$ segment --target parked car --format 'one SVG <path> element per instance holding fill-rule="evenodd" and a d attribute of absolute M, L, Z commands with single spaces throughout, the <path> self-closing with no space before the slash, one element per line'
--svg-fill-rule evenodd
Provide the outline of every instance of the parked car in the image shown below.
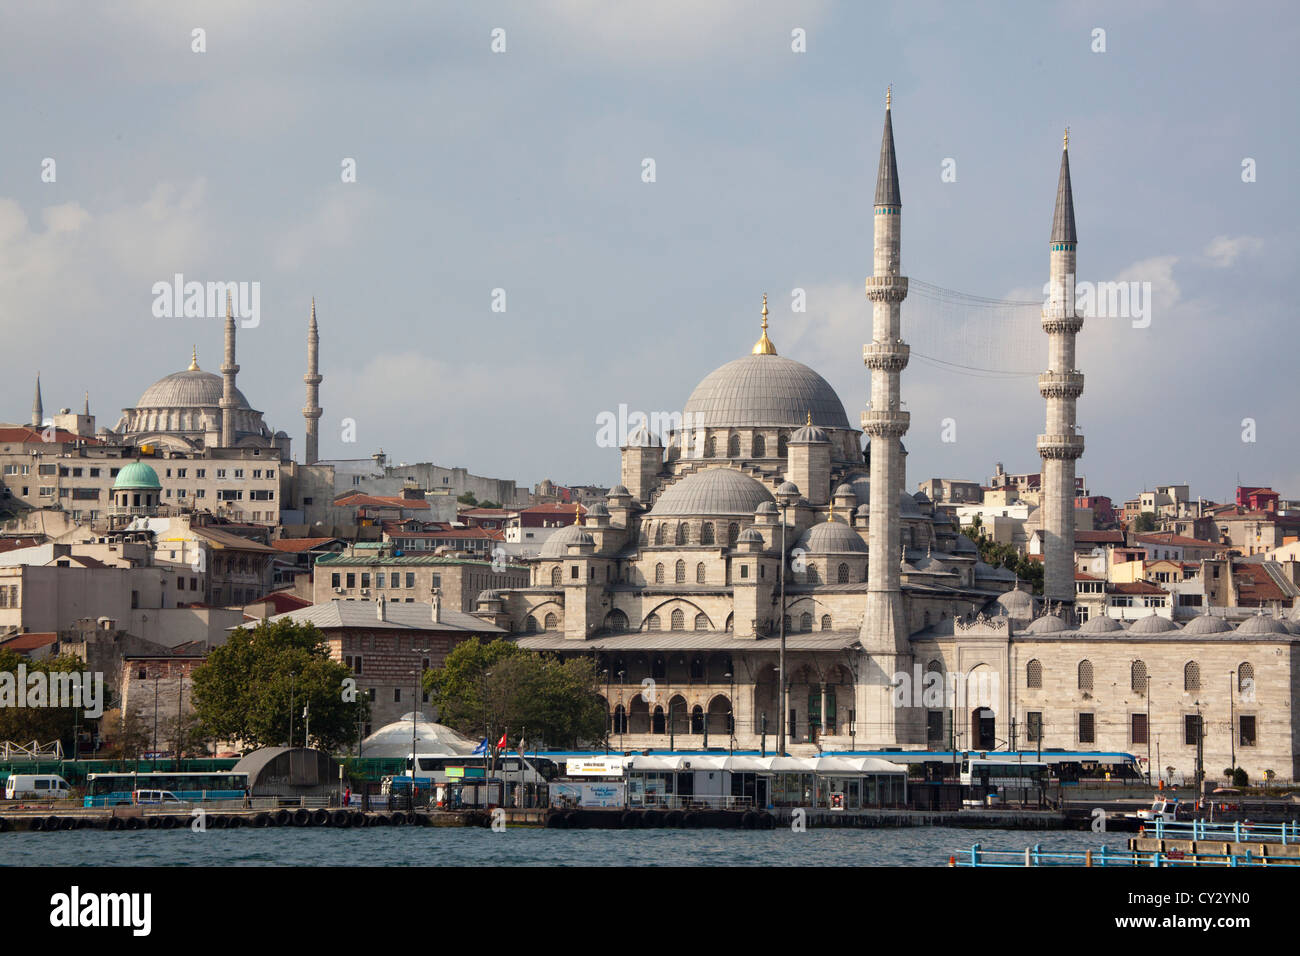
<path fill-rule="evenodd" d="M 137 806 L 171 806 L 182 807 L 188 805 L 171 791 L 159 790 L 135 790 L 132 797 L 133 804 Z"/>

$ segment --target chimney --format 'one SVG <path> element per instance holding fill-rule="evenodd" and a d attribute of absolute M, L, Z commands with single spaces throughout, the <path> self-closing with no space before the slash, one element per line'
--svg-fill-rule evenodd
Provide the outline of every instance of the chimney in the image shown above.
<path fill-rule="evenodd" d="M 441 603 L 440 588 L 433 588 L 431 593 L 432 621 L 435 623 L 441 623 Z"/>
<path fill-rule="evenodd" d="M 386 600 L 384 595 L 380 594 L 376 604 L 377 608 L 377 619 L 380 621 L 387 621 L 386 612 Z"/>

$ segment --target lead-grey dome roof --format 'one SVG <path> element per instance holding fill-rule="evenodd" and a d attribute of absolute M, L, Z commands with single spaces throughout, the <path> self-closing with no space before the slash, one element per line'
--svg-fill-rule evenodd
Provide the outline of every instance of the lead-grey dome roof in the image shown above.
<path fill-rule="evenodd" d="M 596 502 L 587 509 L 587 516 L 610 516 L 609 508 L 604 504 L 600 502 Z"/>
<path fill-rule="evenodd" d="M 1119 621 L 1104 615 L 1098 615 L 1091 618 L 1078 628 L 1080 633 L 1104 633 L 1124 630 Z"/>
<path fill-rule="evenodd" d="M 667 488 L 657 500 L 649 514 L 653 516 L 752 515 L 761 503 L 773 501 L 772 496 L 761 483 L 733 469 L 725 468 L 710 468 L 683 478 Z"/>
<path fill-rule="evenodd" d="M 1281 621 L 1269 615 L 1258 614 L 1248 618 L 1235 628 L 1238 635 L 1259 635 L 1282 634 L 1290 633 Z"/>
<path fill-rule="evenodd" d="M 563 558 L 568 556 L 568 547 L 572 544 L 580 544 L 593 543 L 594 539 L 579 525 L 574 524 L 567 526 L 551 535 L 545 542 L 540 551 L 540 557 L 545 558 Z"/>
<path fill-rule="evenodd" d="M 142 409 L 164 408 L 175 409 L 219 406 L 223 391 L 223 381 L 220 375 L 196 369 L 178 372 L 168 375 L 149 386 L 139 399 L 136 407 Z M 248 409 L 249 405 L 242 392 L 235 388 L 234 396 L 239 408 Z"/>
<path fill-rule="evenodd" d="M 1223 618 L 1206 614 L 1201 614 L 1189 621 L 1183 628 L 1183 633 L 1197 635 L 1221 633 L 1230 631 L 1231 627 Z"/>
<path fill-rule="evenodd" d="M 1129 634 L 1153 634 L 1179 630 L 1179 626 L 1169 619 L 1153 613 L 1150 615 L 1139 619 L 1132 624 L 1129 629 Z"/>
<path fill-rule="evenodd" d="M 865 553 L 869 550 L 861 536 L 844 523 L 836 521 L 827 521 L 812 526 L 801 535 L 796 546 L 810 553 L 821 554 Z"/>
<path fill-rule="evenodd" d="M 850 425 L 842 403 L 828 382 L 812 369 L 794 360 L 776 355 L 761 354 L 742 357 L 726 364 L 706 376 L 693 391 L 682 410 L 694 427 L 803 426 L 809 414 L 821 427 L 847 429 Z"/>
<path fill-rule="evenodd" d="M 829 441 L 827 434 L 822 428 L 814 424 L 805 424 L 790 435 L 789 443 L 825 443 Z"/>
<path fill-rule="evenodd" d="M 1053 615 L 1047 615 L 1034 620 L 1025 630 L 1025 634 L 1040 634 L 1055 633 L 1067 630 L 1068 626 L 1061 618 Z"/>

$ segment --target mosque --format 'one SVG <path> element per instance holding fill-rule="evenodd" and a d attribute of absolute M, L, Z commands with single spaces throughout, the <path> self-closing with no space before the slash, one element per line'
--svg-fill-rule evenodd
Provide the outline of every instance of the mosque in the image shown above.
<path fill-rule="evenodd" d="M 1051 292 L 1041 314 L 1050 365 L 1038 382 L 1047 426 L 1036 442 L 1043 465 L 1044 596 L 1036 599 L 1011 572 L 982 563 L 975 545 L 922 493 L 905 492 L 907 412 L 902 409 L 899 378 L 910 357 L 899 320 L 908 280 L 900 274 L 901 196 L 888 98 L 874 204 L 874 274 L 865 280 L 874 318 L 863 361 L 871 373 L 870 401 L 855 429 L 839 396 L 815 370 L 779 352 L 768 333 L 765 298 L 761 335 L 749 354 L 724 364 L 701 380 L 682 407 L 684 426 L 661 437 L 642 424 L 622 449 L 621 480 L 579 520 L 550 538 L 532 564 L 530 587 L 482 592 L 476 613 L 515 633 L 525 649 L 594 657 L 608 711 L 612 743 L 621 749 L 727 747 L 806 754 L 815 750 L 916 749 L 1122 751 L 1153 775 L 1188 781 L 1230 764 L 1258 777 L 1300 778 L 1300 725 L 1291 690 L 1300 637 L 1300 613 L 1235 621 L 1204 615 L 1183 627 L 1154 615 L 1127 625 L 1104 616 L 1078 624 L 1074 614 L 1074 473 L 1084 445 L 1074 418 L 1084 376 L 1075 366 L 1075 337 L 1082 326 L 1071 288 L 1077 245 L 1067 139 L 1062 154 L 1049 248 Z"/>

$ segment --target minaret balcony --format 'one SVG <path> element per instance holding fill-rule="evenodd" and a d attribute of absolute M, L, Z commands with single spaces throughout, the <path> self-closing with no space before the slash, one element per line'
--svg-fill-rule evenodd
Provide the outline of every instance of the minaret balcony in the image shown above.
<path fill-rule="evenodd" d="M 1072 315 L 1067 314 L 1063 306 L 1054 304 L 1042 310 L 1041 321 L 1043 330 L 1050 335 L 1059 333 L 1076 334 L 1082 329 L 1084 318 L 1078 314 Z"/>
<path fill-rule="evenodd" d="M 872 438 L 898 438 L 907 432 L 910 424 L 910 413 L 899 410 L 872 410 L 863 411 L 861 415 L 861 423 L 864 432 Z"/>
<path fill-rule="evenodd" d="M 1082 393 L 1084 386 L 1084 377 L 1083 373 L 1076 371 L 1063 372 L 1049 371 L 1039 375 L 1038 384 L 1040 394 L 1045 398 L 1076 398 Z"/>
<path fill-rule="evenodd" d="M 1068 460 L 1077 459 L 1082 456 L 1084 448 L 1084 437 L 1080 435 L 1050 434 L 1037 436 L 1037 449 L 1041 459 Z"/>
<path fill-rule="evenodd" d="M 863 353 L 865 366 L 874 371 L 899 372 L 908 365 L 910 353 L 910 346 L 900 341 L 891 343 L 874 342 L 864 345 Z"/>
<path fill-rule="evenodd" d="M 906 297 L 908 289 L 908 278 L 894 275 L 868 276 L 865 285 L 867 297 L 874 302 L 900 302 Z"/>

